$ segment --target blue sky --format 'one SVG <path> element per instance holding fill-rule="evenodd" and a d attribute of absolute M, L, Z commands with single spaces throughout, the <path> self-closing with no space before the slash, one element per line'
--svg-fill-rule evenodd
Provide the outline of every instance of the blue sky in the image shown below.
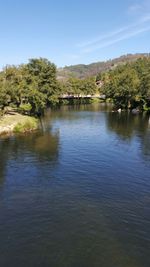
<path fill-rule="evenodd" d="M 45 57 L 56 64 L 58 67 L 62 66 L 82 63 L 87 64 L 94 62 L 101 61 L 117 57 L 121 55 L 129 53 L 150 52 L 150 0 L 73 0 L 75 1 L 67 0 L 4 0 L 0 2 L 0 69 L 7 64 L 17 64 L 26 63 L 29 58 L 40 57 Z"/>

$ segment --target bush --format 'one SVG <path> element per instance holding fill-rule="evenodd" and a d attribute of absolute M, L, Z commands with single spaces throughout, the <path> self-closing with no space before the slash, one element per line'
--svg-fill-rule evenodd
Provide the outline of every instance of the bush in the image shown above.
<path fill-rule="evenodd" d="M 32 107 L 30 103 L 26 103 L 28 104 L 21 104 L 19 107 L 19 111 L 23 114 L 30 114 Z"/>
<path fill-rule="evenodd" d="M 37 129 L 38 122 L 37 119 L 33 118 L 29 118 L 31 119 L 26 119 L 26 121 L 21 123 L 20 121 L 16 126 L 15 126 L 13 131 L 16 133 L 22 133 L 35 130 L 36 129 Z"/>

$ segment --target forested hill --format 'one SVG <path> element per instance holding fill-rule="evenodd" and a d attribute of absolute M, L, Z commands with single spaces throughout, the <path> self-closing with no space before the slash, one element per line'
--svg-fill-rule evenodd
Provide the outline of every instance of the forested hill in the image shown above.
<path fill-rule="evenodd" d="M 57 71 L 57 78 L 61 80 L 62 79 L 66 79 L 70 77 L 83 78 L 85 78 L 91 76 L 97 75 L 98 73 L 112 69 L 114 69 L 116 66 L 127 63 L 127 62 L 131 62 L 135 61 L 140 58 L 146 57 L 150 57 L 150 53 L 140 53 L 136 54 L 129 54 L 121 56 L 121 57 L 110 60 L 104 62 L 100 62 L 94 63 L 87 65 L 81 64 L 77 65 L 67 66 L 63 68 L 59 68 Z"/>

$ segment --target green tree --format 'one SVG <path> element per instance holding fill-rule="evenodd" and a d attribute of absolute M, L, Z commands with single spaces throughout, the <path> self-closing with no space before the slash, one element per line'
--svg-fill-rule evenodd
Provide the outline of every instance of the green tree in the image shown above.
<path fill-rule="evenodd" d="M 56 99 L 59 95 L 58 92 L 58 84 L 56 80 L 56 66 L 48 60 L 43 58 L 39 58 L 41 59 L 30 59 L 29 64 L 28 62 L 27 67 L 30 79 L 28 80 L 30 80 L 29 84 L 33 84 L 37 91 L 38 90 L 42 95 L 43 93 L 46 97 L 45 102 L 46 100 L 46 104 L 55 104 L 56 100 L 54 102 L 54 94 L 55 96 Z"/>
<path fill-rule="evenodd" d="M 117 107 L 126 108 L 130 108 L 135 100 L 138 93 L 139 87 L 140 82 L 137 74 L 135 70 L 128 65 L 123 66 L 119 67 L 114 71 L 110 71 L 109 73 L 109 77 L 107 77 L 107 80 L 105 80 L 103 88 L 103 93 L 105 93 L 108 98 L 113 98 L 114 102 Z"/>

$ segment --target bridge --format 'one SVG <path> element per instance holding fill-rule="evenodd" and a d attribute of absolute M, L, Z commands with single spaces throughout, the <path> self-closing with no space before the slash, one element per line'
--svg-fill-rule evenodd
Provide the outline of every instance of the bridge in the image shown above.
<path fill-rule="evenodd" d="M 79 94 L 62 94 L 60 97 L 60 99 L 82 99 L 80 98 L 87 99 L 91 99 L 89 98 L 95 99 L 93 98 L 105 99 L 106 97 L 107 96 L 98 94 L 90 95 L 92 94 L 85 95 L 81 94 L 77 95 Z"/>

